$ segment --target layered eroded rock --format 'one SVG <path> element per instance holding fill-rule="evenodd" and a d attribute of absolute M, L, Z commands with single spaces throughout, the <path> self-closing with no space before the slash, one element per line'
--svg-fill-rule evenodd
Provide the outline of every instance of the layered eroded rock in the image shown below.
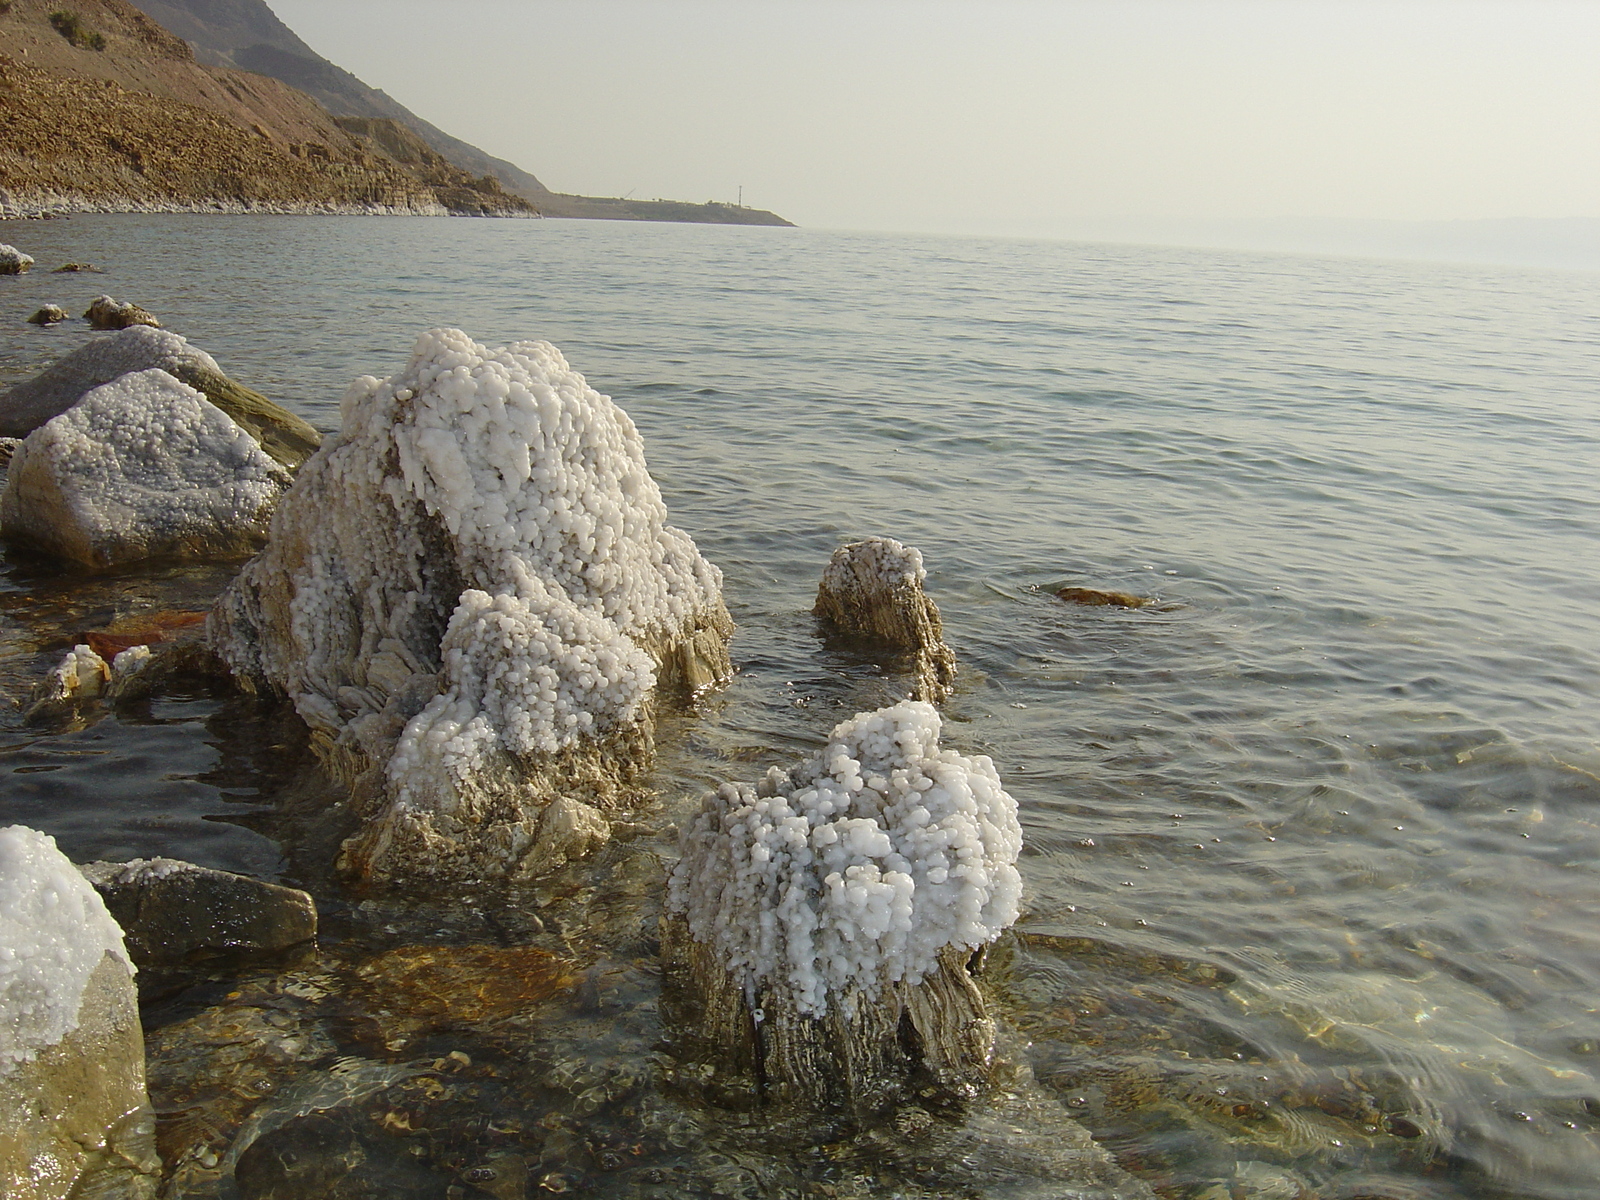
<path fill-rule="evenodd" d="M 957 667 L 955 655 L 943 641 L 939 610 L 923 589 L 926 573 L 920 551 L 892 539 L 875 537 L 838 548 L 823 571 L 814 611 L 830 632 L 910 656 L 915 682 L 913 697 L 937 704 L 947 698 L 952 689 Z"/>

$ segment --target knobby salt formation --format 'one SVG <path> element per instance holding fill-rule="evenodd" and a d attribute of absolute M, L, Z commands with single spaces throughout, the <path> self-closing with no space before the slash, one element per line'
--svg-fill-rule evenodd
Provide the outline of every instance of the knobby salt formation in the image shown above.
<path fill-rule="evenodd" d="M 774 768 L 758 785 L 726 784 L 711 796 L 682 837 L 682 857 L 671 878 L 662 943 L 668 971 L 663 1011 L 680 1035 L 686 1059 L 713 1064 L 724 1079 L 743 1080 L 767 1100 L 876 1112 L 930 1082 L 946 1094 L 971 1095 L 986 1081 L 995 1030 L 968 970 L 969 961 L 1015 920 L 1022 887 L 1015 863 L 1022 843 L 1015 802 L 1003 789 L 991 760 L 939 749 L 940 715 L 926 702 L 908 701 L 839 724 L 825 749 L 790 774 Z"/>
<path fill-rule="evenodd" d="M 720 593 L 721 577 L 684 532 L 670 526 L 633 422 L 543 341 L 487 350 L 458 330 L 435 330 L 420 337 L 407 368 L 389 379 L 358 378 L 342 400 L 342 432 L 305 465 L 274 515 L 270 542 L 219 600 L 209 620 L 208 639 L 235 672 L 287 694 L 312 731 L 313 746 L 351 787 L 363 825 L 343 848 L 343 869 L 370 878 L 476 879 L 536 874 L 608 837 L 603 811 L 627 802 L 650 758 L 653 694 L 696 692 L 731 673 L 725 644 L 733 629 Z"/>
<path fill-rule="evenodd" d="M 913 697 L 937 704 L 949 697 L 957 668 L 954 654 L 942 639 L 942 625 L 938 608 L 923 590 L 926 573 L 920 551 L 892 539 L 874 537 L 836 549 L 821 578 L 814 612 L 832 631 L 911 654 L 916 681 Z"/>

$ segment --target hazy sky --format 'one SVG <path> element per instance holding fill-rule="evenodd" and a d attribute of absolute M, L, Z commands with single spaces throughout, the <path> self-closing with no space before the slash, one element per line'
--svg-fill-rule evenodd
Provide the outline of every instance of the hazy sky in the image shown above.
<path fill-rule="evenodd" d="M 603 195 L 731 200 L 773 209 L 804 225 L 838 228 L 1069 236 L 1117 222 L 1320 217 L 1420 219 L 1600 216 L 1600 0 L 537 0 L 268 0 L 312 47 L 448 131 L 526 168 L 557 190 Z"/>

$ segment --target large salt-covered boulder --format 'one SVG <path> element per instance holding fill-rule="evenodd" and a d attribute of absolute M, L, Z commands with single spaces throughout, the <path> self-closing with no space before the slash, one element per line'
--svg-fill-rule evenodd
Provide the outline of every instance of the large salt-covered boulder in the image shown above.
<path fill-rule="evenodd" d="M 0 275 L 14 275 L 24 273 L 34 265 L 35 260 L 30 256 L 7 244 L 0 244 Z"/>
<path fill-rule="evenodd" d="M 829 632 L 907 656 L 915 682 L 912 697 L 934 703 L 941 703 L 951 692 L 957 669 L 955 655 L 943 641 L 941 616 L 935 603 L 924 592 L 926 573 L 920 551 L 889 538 L 873 537 L 838 548 L 822 573 L 814 612 Z"/>
<path fill-rule="evenodd" d="M 632 421 L 543 341 L 487 350 L 458 330 L 435 330 L 420 337 L 407 368 L 387 380 L 359 378 L 343 399 L 341 432 L 303 468 L 274 518 L 270 543 L 217 602 L 208 628 L 212 646 L 237 672 L 288 695 L 313 732 L 312 743 L 352 788 L 364 825 L 344 847 L 344 869 L 370 878 L 425 877 L 460 880 L 534 873 L 603 838 L 603 812 L 628 802 L 651 755 L 652 699 L 659 692 L 694 692 L 727 675 L 730 622 L 720 596 L 721 574 L 670 524 Z M 543 819 L 559 797 L 560 819 Z"/>
<path fill-rule="evenodd" d="M 0 437 L 23 437 L 74 405 L 89 391 L 131 373 L 158 368 L 199 391 L 256 439 L 271 457 L 293 470 L 320 446 L 320 435 L 305 421 L 226 376 L 213 358 L 173 332 L 145 326 L 133 326 L 110 336 L 95 339 L 58 360 L 39 375 L 0 395 Z"/>
<path fill-rule="evenodd" d="M 0 500 L 0 533 L 44 551 L 98 569 L 151 558 L 201 560 L 245 556 L 264 544 L 271 509 L 290 483 L 287 471 L 267 456 L 258 443 L 204 396 L 160 369 L 132 373 L 89 392 L 83 399 L 30 434 L 14 453 Z"/>
<path fill-rule="evenodd" d="M 47 836 L 19 825 L 0 830 L 0 1195 L 56 1200 L 70 1195 L 153 1196 L 160 1166 L 154 1152 L 153 1121 L 145 1089 L 143 1044 L 131 967 L 120 931 L 92 887 Z"/>
<path fill-rule="evenodd" d="M 663 1007 L 691 1059 L 711 1061 L 721 1077 L 758 1080 L 770 1098 L 874 1112 L 904 1097 L 914 1078 L 928 1078 L 955 1095 L 972 1094 L 984 1084 L 995 1031 L 966 967 L 1017 917 L 1022 883 L 1015 864 L 1022 843 L 1017 813 L 990 760 L 939 748 L 940 715 L 926 702 L 908 701 L 839 724 L 825 748 L 791 773 L 773 769 L 758 785 L 725 784 L 709 798 L 681 838 L 682 857 L 671 875 L 662 943 L 669 976 Z"/>

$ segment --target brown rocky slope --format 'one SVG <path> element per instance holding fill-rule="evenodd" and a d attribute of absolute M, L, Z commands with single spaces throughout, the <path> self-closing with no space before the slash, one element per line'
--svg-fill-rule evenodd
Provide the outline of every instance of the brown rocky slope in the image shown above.
<path fill-rule="evenodd" d="M 264 0 L 132 0 L 139 9 L 190 43 L 199 62 L 218 67 L 241 68 L 285 82 L 313 97 L 337 118 L 390 120 L 408 129 L 439 156 L 475 177 L 493 176 L 510 192 L 530 200 L 544 216 L 585 218 L 770 225 L 791 224 L 772 212 L 730 204 L 592 197 L 553 192 L 534 175 L 438 129 L 386 94 L 319 55 L 279 19 Z"/>
<path fill-rule="evenodd" d="M 0 192 L 16 208 L 144 209 L 215 208 L 227 210 L 452 212 L 475 215 L 534 215 L 534 207 L 490 178 L 476 178 L 433 153 L 403 161 L 386 152 L 380 139 L 346 130 L 311 98 L 275 79 L 253 73 L 200 65 L 188 45 L 124 0 L 73 0 L 72 23 L 61 20 L 61 0 L 0 1 Z"/>

